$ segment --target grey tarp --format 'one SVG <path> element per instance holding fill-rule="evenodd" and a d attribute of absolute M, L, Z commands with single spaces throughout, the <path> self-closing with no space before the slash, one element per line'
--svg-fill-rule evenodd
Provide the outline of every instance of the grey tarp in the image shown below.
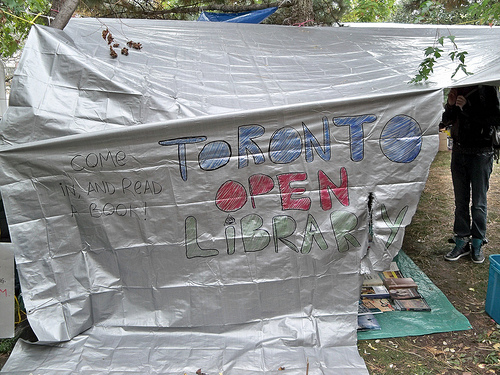
<path fill-rule="evenodd" d="M 19 342 L 3 370 L 7 373 L 82 374 L 141 374 L 218 373 L 271 374 L 283 367 L 292 374 L 349 374 L 368 373 L 356 347 L 356 314 L 362 272 L 384 269 L 401 247 L 405 226 L 410 223 L 438 144 L 437 127 L 442 107 L 442 87 L 469 83 L 500 82 L 499 35 L 497 28 L 453 28 L 459 47 L 468 51 L 468 69 L 476 74 L 449 79 L 455 67 L 438 63 L 434 82 L 423 85 L 408 85 L 423 55 L 423 47 L 433 44 L 437 35 L 449 35 L 446 27 L 373 27 L 313 28 L 161 21 L 73 19 L 64 31 L 34 26 L 14 77 L 10 105 L 1 124 L 1 187 L 30 324 L 40 341 L 36 345 Z M 114 39 L 109 46 L 101 34 L 107 29 Z"/>

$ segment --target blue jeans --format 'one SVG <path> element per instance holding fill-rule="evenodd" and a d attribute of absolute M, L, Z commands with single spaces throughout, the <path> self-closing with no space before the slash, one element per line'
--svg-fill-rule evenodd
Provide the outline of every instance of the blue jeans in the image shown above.
<path fill-rule="evenodd" d="M 493 166 L 493 153 L 467 154 L 452 152 L 451 165 L 451 170 L 455 200 L 455 207 L 454 230 L 455 234 L 460 237 L 464 237 L 473 236 L 471 238 L 484 239 L 486 234 L 487 214 L 487 192 L 489 188 L 489 180 Z M 472 205 L 470 206 L 471 200 L 472 196 Z"/>

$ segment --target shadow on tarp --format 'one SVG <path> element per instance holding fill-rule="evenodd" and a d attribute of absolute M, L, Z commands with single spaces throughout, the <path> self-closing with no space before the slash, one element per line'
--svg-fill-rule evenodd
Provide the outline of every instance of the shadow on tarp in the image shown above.
<path fill-rule="evenodd" d="M 473 328 L 466 317 L 454 308 L 454 307 L 447 298 L 407 255 L 401 250 L 394 259 L 404 276 L 413 278 L 418 285 L 419 291 L 431 307 L 431 312 L 416 312 L 402 311 L 384 312 L 375 316 L 382 330 L 377 330 L 358 332 L 358 340 L 374 339 L 422 335 L 436 333 L 466 330 Z"/>

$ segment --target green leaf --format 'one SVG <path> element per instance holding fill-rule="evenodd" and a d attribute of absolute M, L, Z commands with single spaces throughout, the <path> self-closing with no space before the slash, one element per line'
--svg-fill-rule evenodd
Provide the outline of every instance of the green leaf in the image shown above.
<path fill-rule="evenodd" d="M 460 67 L 458 66 L 455 70 L 451 76 L 451 78 L 454 78 L 458 71 Z"/>
<path fill-rule="evenodd" d="M 463 65 L 465 62 L 465 55 L 468 54 L 466 51 L 462 51 L 464 52 L 461 52 L 457 54 L 459 58 L 459 59 Z"/>
<path fill-rule="evenodd" d="M 424 52 L 425 56 L 427 56 L 433 54 L 435 49 L 433 48 L 435 47 L 427 47 Z"/>

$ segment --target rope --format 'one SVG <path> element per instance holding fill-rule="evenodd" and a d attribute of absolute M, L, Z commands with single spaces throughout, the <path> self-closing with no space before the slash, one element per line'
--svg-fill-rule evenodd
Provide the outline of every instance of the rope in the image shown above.
<path fill-rule="evenodd" d="M 293 26 L 297 26 L 299 27 L 304 26 L 306 23 L 313 22 L 315 21 L 312 19 L 310 19 L 301 23 L 297 23 L 293 24 Z"/>
<path fill-rule="evenodd" d="M 22 319 L 21 314 L 20 304 L 18 299 L 16 295 L 15 297 L 16 310 L 15 308 L 15 310 L 17 314 L 17 318 L 18 318 L 15 322 L 16 325 L 20 323 L 21 323 Z"/>
<path fill-rule="evenodd" d="M 33 25 L 36 23 L 34 22 L 41 14 L 42 16 L 42 13 L 38 13 L 33 20 L 27 20 L 21 17 L 15 15 L 11 13 L 4 10 L 0 9 L 1 12 L 18 19 L 20 20 L 31 24 Z"/>

